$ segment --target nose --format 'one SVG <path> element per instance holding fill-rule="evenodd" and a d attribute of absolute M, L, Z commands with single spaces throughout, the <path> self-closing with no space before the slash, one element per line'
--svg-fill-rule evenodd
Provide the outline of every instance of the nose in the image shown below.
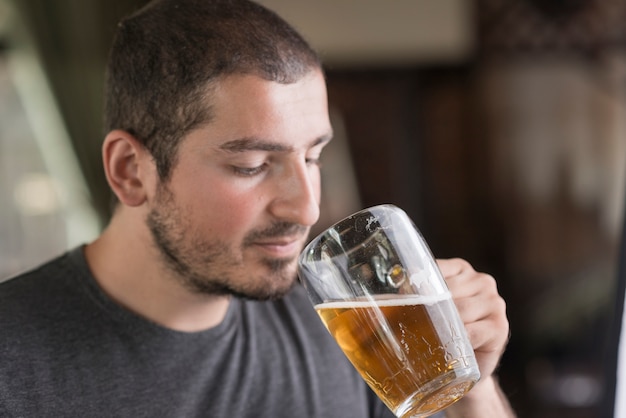
<path fill-rule="evenodd" d="M 270 206 L 270 210 L 273 216 L 282 221 L 293 223 L 305 226 L 311 226 L 318 220 L 319 216 L 320 176 L 318 167 L 312 167 L 304 162 L 297 162 L 287 166 L 278 177 L 275 197 Z"/>

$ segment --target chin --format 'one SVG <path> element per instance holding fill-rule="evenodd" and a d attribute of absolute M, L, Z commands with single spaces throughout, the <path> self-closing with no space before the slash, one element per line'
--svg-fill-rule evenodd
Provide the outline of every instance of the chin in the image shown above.
<path fill-rule="evenodd" d="M 224 272 L 218 276 L 209 277 L 205 276 L 186 276 L 185 285 L 194 293 L 210 295 L 234 296 L 240 298 L 254 300 L 272 300 L 280 298 L 289 292 L 297 282 L 296 258 L 282 259 L 275 259 L 265 258 L 255 263 L 249 263 L 248 267 Z"/>
<path fill-rule="evenodd" d="M 279 284 L 273 283 L 269 283 L 265 286 L 253 288 L 248 288 L 239 290 L 231 289 L 230 295 L 244 299 L 260 301 L 275 300 L 284 297 L 294 286 L 296 282 L 295 279 L 288 282 L 282 282 Z"/>
<path fill-rule="evenodd" d="M 271 269 L 261 277 L 255 278 L 245 293 L 248 293 L 250 298 L 258 300 L 269 300 L 281 298 L 290 291 L 298 281 L 294 262 L 292 267 L 291 266 L 277 270 L 275 269 Z"/>

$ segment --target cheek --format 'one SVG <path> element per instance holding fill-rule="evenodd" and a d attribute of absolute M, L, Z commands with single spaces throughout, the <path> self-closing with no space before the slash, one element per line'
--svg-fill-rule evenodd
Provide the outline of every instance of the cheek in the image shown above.
<path fill-rule="evenodd" d="M 198 223 L 206 225 L 205 231 L 210 233 L 223 240 L 231 240 L 235 238 L 241 238 L 254 226 L 254 222 L 260 210 L 261 203 L 256 195 L 243 192 L 229 185 L 217 184 L 213 183 L 201 196 L 191 196 L 195 199 L 194 210 L 196 219 L 200 219 Z"/>

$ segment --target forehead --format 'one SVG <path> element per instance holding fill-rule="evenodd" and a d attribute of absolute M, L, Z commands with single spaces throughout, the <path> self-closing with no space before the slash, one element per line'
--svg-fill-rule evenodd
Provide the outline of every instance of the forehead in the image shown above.
<path fill-rule="evenodd" d="M 241 138 L 258 137 L 274 141 L 286 141 L 290 142 L 309 141 L 315 138 L 330 135 L 331 129 L 328 111 L 326 87 L 323 74 L 317 69 L 294 83 L 284 84 L 266 80 L 253 75 L 229 75 L 212 86 L 207 94 L 207 99 L 210 103 L 210 122 L 200 129 L 210 133 L 211 141 L 216 145 Z"/>

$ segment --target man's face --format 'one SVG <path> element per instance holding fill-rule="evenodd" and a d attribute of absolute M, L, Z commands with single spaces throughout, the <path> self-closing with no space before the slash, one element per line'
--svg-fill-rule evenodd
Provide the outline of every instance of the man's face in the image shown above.
<path fill-rule="evenodd" d="M 159 184 L 148 215 L 147 221 L 161 258 L 169 270 L 191 291 L 210 294 L 231 294 L 260 299 L 280 296 L 291 287 L 295 279 L 296 259 L 306 240 L 310 227 L 318 220 L 320 191 L 319 159 L 321 151 L 331 136 L 325 84 L 321 71 L 314 71 L 296 83 L 284 85 L 248 75 L 229 76 L 212 89 L 211 100 L 212 122 L 191 132 L 180 144 L 177 161 L 167 182 Z"/>

